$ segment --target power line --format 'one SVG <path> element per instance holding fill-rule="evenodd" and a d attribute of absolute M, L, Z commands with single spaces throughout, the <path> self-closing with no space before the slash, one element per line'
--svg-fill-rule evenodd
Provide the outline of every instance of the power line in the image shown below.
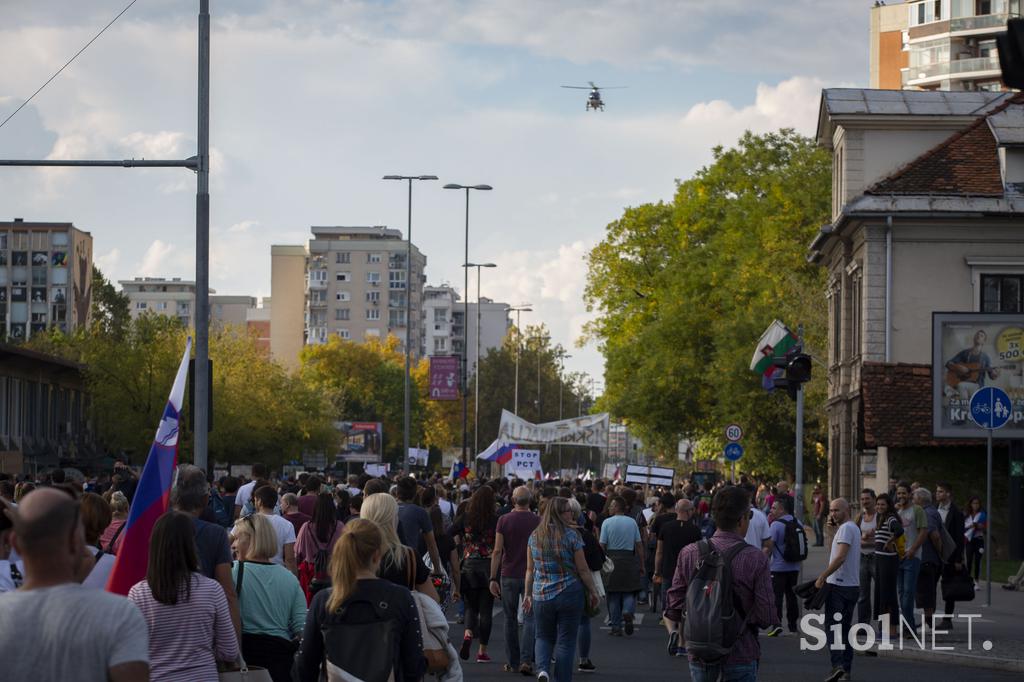
<path fill-rule="evenodd" d="M 11 114 L 0 123 L 0 129 L 10 120 L 37 95 L 94 42 L 129 9 L 139 0 L 131 0 L 131 2 L 123 9 L 83 47 L 70 59 Z"/>

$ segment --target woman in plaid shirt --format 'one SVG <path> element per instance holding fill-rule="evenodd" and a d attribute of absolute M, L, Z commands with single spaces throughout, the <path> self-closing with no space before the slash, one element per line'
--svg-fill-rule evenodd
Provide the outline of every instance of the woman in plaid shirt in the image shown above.
<path fill-rule="evenodd" d="M 573 521 L 573 514 L 568 498 L 556 497 L 547 504 L 540 523 L 529 539 L 524 604 L 524 611 L 535 610 L 536 628 L 536 662 L 538 670 L 537 681 L 548 682 L 550 662 L 554 651 L 556 661 L 554 675 L 557 682 L 567 682 L 572 679 L 578 630 L 586 598 L 594 609 L 600 601 L 583 552 L 584 543 L 579 533 L 570 527 Z"/>

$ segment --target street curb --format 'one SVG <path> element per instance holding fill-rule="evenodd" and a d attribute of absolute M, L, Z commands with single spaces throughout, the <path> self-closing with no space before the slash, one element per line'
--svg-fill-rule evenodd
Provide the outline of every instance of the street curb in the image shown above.
<path fill-rule="evenodd" d="M 902 651 L 879 651 L 878 656 L 888 658 L 913 660 L 925 662 L 945 664 L 949 663 L 953 664 L 986 669 L 1024 673 L 1024 660 L 1002 658 L 950 652 L 923 651 L 916 649 L 906 649 Z"/>

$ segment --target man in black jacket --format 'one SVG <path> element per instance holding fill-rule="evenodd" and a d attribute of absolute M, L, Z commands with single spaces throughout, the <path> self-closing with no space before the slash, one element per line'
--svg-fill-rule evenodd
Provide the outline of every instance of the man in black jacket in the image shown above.
<path fill-rule="evenodd" d="M 961 573 L 963 569 L 965 543 L 964 530 L 964 515 L 956 506 L 953 501 L 953 487 L 947 482 L 939 482 L 936 487 L 936 494 L 937 508 L 947 531 L 955 542 L 956 548 L 953 554 L 943 567 L 942 578 L 944 582 Z M 952 628 L 952 617 L 955 607 L 955 601 L 945 600 L 944 612 L 948 616 L 944 619 L 941 627 L 948 630 Z"/>

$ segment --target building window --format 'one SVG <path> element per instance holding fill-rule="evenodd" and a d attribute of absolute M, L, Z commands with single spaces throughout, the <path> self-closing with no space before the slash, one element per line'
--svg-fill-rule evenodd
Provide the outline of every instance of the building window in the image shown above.
<path fill-rule="evenodd" d="M 136 303 L 136 309 L 140 310 L 144 310 L 147 309 L 147 302 L 141 301 L 137 302 Z"/>
<path fill-rule="evenodd" d="M 1024 285 L 1024 275 L 981 275 L 981 312 L 1005 312 L 1018 313 L 1022 311 L 1022 285 Z"/>
<path fill-rule="evenodd" d="M 406 307 L 407 301 L 405 292 L 390 292 L 389 299 L 389 307 L 397 308 L 399 307 L 403 308 Z"/>
<path fill-rule="evenodd" d="M 335 319 L 338 321 L 346 321 L 350 319 L 350 309 L 346 308 L 339 308 L 335 310 Z"/>
<path fill-rule="evenodd" d="M 366 309 L 366 320 L 380 320 L 380 310 L 377 308 Z"/>
<path fill-rule="evenodd" d="M 443 337 L 434 337 L 434 353 L 442 352 L 447 350 L 447 338 Z"/>
<path fill-rule="evenodd" d="M 434 323 L 446 323 L 448 320 L 448 308 L 434 308 Z"/>
<path fill-rule="evenodd" d="M 366 282 L 373 284 L 378 284 L 381 280 L 381 276 L 379 272 L 370 271 L 366 273 Z"/>
<path fill-rule="evenodd" d="M 162 311 L 167 309 L 167 303 L 164 301 L 160 302 L 158 302 L 156 307 L 157 309 Z"/>
<path fill-rule="evenodd" d="M 942 9 L 942 0 L 925 0 L 909 5 L 909 23 L 911 27 L 942 20 L 943 16 Z"/>
<path fill-rule="evenodd" d="M 326 291 L 322 289 L 311 290 L 310 294 L 311 304 L 322 304 L 326 303 Z"/>
<path fill-rule="evenodd" d="M 405 315 L 406 311 L 398 309 L 391 309 L 389 312 L 389 327 L 404 327 L 406 317 Z"/>
<path fill-rule="evenodd" d="M 336 264 L 350 264 L 350 252 L 336 252 Z M 342 338 L 347 338 L 346 336 Z"/>
<path fill-rule="evenodd" d="M 314 283 L 319 283 L 326 282 L 327 278 L 327 274 L 326 270 L 311 270 L 310 273 L 310 281 Z"/>
<path fill-rule="evenodd" d="M 336 281 L 341 282 L 351 282 L 351 273 L 346 271 L 340 271 L 336 273 Z"/>
<path fill-rule="evenodd" d="M 348 329 L 342 328 L 337 330 L 337 334 L 341 339 L 348 340 L 351 338 L 350 332 Z"/>
<path fill-rule="evenodd" d="M 829 299 L 830 315 L 830 342 L 831 353 L 830 364 L 838 364 L 842 359 L 842 311 L 841 298 L 842 290 L 837 282 L 832 288 Z"/>
<path fill-rule="evenodd" d="M 861 345 L 862 331 L 862 276 L 859 270 L 852 274 L 851 289 L 851 311 L 852 315 L 851 332 L 851 351 L 853 356 L 858 358 L 862 353 Z"/>
<path fill-rule="evenodd" d="M 381 253 L 367 253 L 367 263 L 374 264 L 381 263 Z"/>
<path fill-rule="evenodd" d="M 379 303 L 380 299 L 380 291 L 372 291 L 370 292 L 366 292 L 366 301 L 372 303 Z"/>
<path fill-rule="evenodd" d="M 389 274 L 389 289 L 401 290 L 406 288 L 406 273 L 403 271 L 391 271 Z"/>
<path fill-rule="evenodd" d="M 346 291 L 337 291 L 336 294 L 336 301 L 346 302 L 351 300 L 350 292 Z"/>

